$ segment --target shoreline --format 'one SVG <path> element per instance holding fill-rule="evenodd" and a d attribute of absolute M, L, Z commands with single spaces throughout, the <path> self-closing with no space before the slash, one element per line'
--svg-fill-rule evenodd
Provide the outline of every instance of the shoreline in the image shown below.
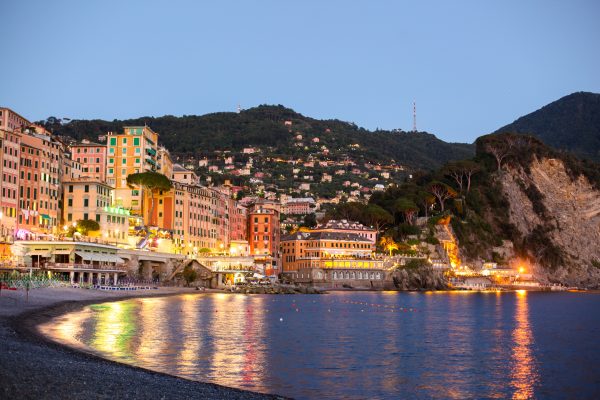
<path fill-rule="evenodd" d="M 94 354 L 61 344 L 43 335 L 36 327 L 40 324 L 65 313 L 80 309 L 88 305 L 144 297 L 166 297 L 184 294 L 203 294 L 220 293 L 221 291 L 200 291 L 184 288 L 163 288 L 156 291 L 124 292 L 106 292 L 68 288 L 45 288 L 29 291 L 29 302 L 25 302 L 25 294 L 19 291 L 2 291 L 0 298 L 0 372 L 0 397 L 8 398 L 63 399 L 108 399 L 118 398 L 173 399 L 205 398 L 218 399 L 282 399 L 286 397 L 247 391 L 206 382 L 195 381 L 106 359 Z"/>

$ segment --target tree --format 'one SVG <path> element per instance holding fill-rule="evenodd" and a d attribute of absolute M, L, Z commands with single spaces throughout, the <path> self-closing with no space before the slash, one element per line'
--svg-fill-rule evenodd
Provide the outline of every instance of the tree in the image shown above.
<path fill-rule="evenodd" d="M 315 227 L 317 224 L 316 214 L 314 213 L 309 213 L 311 214 L 307 214 L 304 216 L 302 226 L 306 227 L 311 228 Z"/>
<path fill-rule="evenodd" d="M 76 225 L 75 230 L 85 236 L 87 236 L 89 232 L 93 231 L 97 231 L 101 229 L 100 228 L 99 223 L 94 220 L 86 219 L 84 220 L 78 220 Z"/>
<path fill-rule="evenodd" d="M 384 226 L 393 222 L 393 216 L 387 211 L 381 207 L 377 205 L 373 204 L 368 204 L 364 211 L 365 218 L 371 226 L 375 227 L 377 234 L 378 234 Z"/>
<path fill-rule="evenodd" d="M 380 242 L 380 246 L 384 249 L 389 251 L 390 255 L 391 257 L 392 255 L 392 251 L 394 250 L 398 250 L 399 247 L 397 243 L 392 238 L 388 236 L 385 236 L 381 238 Z"/>
<path fill-rule="evenodd" d="M 425 215 L 425 218 L 428 218 L 428 211 L 431 206 L 435 203 L 435 198 L 430 192 L 423 190 L 419 190 L 417 193 L 416 197 L 418 198 L 418 203 L 423 206 Z"/>
<path fill-rule="evenodd" d="M 428 190 L 437 200 L 440 206 L 442 213 L 445 209 L 445 205 L 444 203 L 447 199 L 456 197 L 456 191 L 455 191 L 445 183 L 437 181 L 435 181 L 429 184 Z"/>
<path fill-rule="evenodd" d="M 469 160 L 462 160 L 449 163 L 443 168 L 443 174 L 450 177 L 457 183 L 460 194 L 462 193 L 464 184 L 466 179 L 466 192 L 469 193 L 471 184 L 471 177 L 476 173 L 480 171 L 480 166 L 476 162 Z"/>
<path fill-rule="evenodd" d="M 187 286 L 188 286 L 193 282 L 195 281 L 197 277 L 197 273 L 193 267 L 189 264 L 185 266 L 182 274 Z"/>
<path fill-rule="evenodd" d="M 485 138 L 487 139 L 484 146 L 485 151 L 494 156 L 496 160 L 497 166 L 497 170 L 500 171 L 501 170 L 504 159 L 510 155 L 512 150 L 513 141 L 508 138 L 508 135 L 505 136 L 496 136 Z"/>
<path fill-rule="evenodd" d="M 410 225 L 414 225 L 414 220 L 419 210 L 415 203 L 411 200 L 402 196 L 401 198 L 397 199 L 395 203 L 395 210 L 403 215 L 405 222 Z"/>
<path fill-rule="evenodd" d="M 167 191 L 172 188 L 172 184 L 168 177 L 157 172 L 151 171 L 146 172 L 127 175 L 127 184 L 132 187 L 139 187 L 150 191 L 151 205 L 149 213 L 150 217 L 150 225 L 152 225 L 153 219 L 152 221 L 155 204 L 154 198 L 156 191 Z"/>

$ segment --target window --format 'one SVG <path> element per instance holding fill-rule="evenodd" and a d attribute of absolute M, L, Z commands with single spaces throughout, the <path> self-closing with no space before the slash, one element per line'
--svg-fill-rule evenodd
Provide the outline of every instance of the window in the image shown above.
<path fill-rule="evenodd" d="M 115 150 L 112 146 L 109 150 L 109 154 L 114 154 L 115 151 L 113 150 Z"/>
<path fill-rule="evenodd" d="M 109 164 L 113 164 L 114 163 L 114 159 L 113 158 L 109 158 L 108 162 L 109 160 Z"/>
<path fill-rule="evenodd" d="M 84 192 L 87 193 L 89 192 L 89 185 L 85 185 L 84 188 Z"/>
<path fill-rule="evenodd" d="M 100 215 L 98 214 L 96 214 L 95 218 L 96 222 L 100 223 Z"/>
<path fill-rule="evenodd" d="M 69 190 L 68 188 L 69 193 L 73 193 L 73 185 L 69 185 Z"/>
<path fill-rule="evenodd" d="M 100 163 L 100 158 L 96 158 L 96 163 Z"/>
<path fill-rule="evenodd" d="M 136 164 L 139 164 L 140 162 L 140 158 L 136 158 L 135 161 Z"/>
<path fill-rule="evenodd" d="M 135 146 L 139 146 L 140 144 L 140 138 L 134 138 L 133 141 L 133 145 Z"/>
<path fill-rule="evenodd" d="M 84 200 L 84 207 L 88 207 L 89 205 L 89 200 L 90 199 L 86 198 Z"/>
<path fill-rule="evenodd" d="M 111 138 L 110 141 L 110 145 L 112 146 L 116 146 L 117 144 L 117 139 L 115 138 Z M 114 149 L 110 149 L 113 150 L 114 152 Z"/>
<path fill-rule="evenodd" d="M 114 172 L 114 169 L 113 168 L 109 168 L 108 171 L 111 176 Z"/>
<path fill-rule="evenodd" d="M 74 199 L 70 198 L 68 200 L 68 206 L 71 207 L 73 206 L 73 200 Z"/>
<path fill-rule="evenodd" d="M 127 144 L 127 138 L 123 138 L 122 141 L 123 146 L 126 146 Z"/>
<path fill-rule="evenodd" d="M 140 148 L 135 148 L 135 154 L 140 154 Z"/>
<path fill-rule="evenodd" d="M 67 219 L 69 222 L 72 221 L 72 215 L 70 212 L 67 217 Z"/>
<path fill-rule="evenodd" d="M 84 213 L 83 215 L 83 219 L 86 220 L 88 219 L 88 213 Z"/>

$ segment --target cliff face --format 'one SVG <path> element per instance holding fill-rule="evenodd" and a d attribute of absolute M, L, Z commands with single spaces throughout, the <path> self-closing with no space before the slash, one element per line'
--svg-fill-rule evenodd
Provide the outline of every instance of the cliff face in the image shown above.
<path fill-rule="evenodd" d="M 521 166 L 510 166 L 498 176 L 504 195 L 509 203 L 509 218 L 522 238 L 521 246 L 526 248 L 531 260 L 537 260 L 534 273 L 543 281 L 559 282 L 571 285 L 594 287 L 600 287 L 600 191 L 594 189 L 587 179 L 583 176 L 573 179 L 568 174 L 564 164 L 560 159 L 534 157 L 526 170 Z M 554 261 L 550 264 L 539 262 L 543 259 Z"/>

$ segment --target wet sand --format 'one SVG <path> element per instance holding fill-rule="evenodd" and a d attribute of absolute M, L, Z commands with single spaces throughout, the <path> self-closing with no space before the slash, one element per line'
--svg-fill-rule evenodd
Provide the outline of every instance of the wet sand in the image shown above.
<path fill-rule="evenodd" d="M 107 292 L 95 290 L 66 288 L 45 288 L 30 290 L 28 301 L 24 291 L 14 291 L 2 290 L 0 294 L 0 398 L 39 399 L 188 399 L 196 398 L 209 399 L 265 399 L 282 397 L 262 394 L 206 383 L 192 381 L 107 360 L 57 344 L 39 334 L 35 326 L 54 317 L 90 304 L 135 297 L 166 296 L 188 293 L 207 293 L 185 288 L 163 288 L 156 290 L 117 292 Z"/>

